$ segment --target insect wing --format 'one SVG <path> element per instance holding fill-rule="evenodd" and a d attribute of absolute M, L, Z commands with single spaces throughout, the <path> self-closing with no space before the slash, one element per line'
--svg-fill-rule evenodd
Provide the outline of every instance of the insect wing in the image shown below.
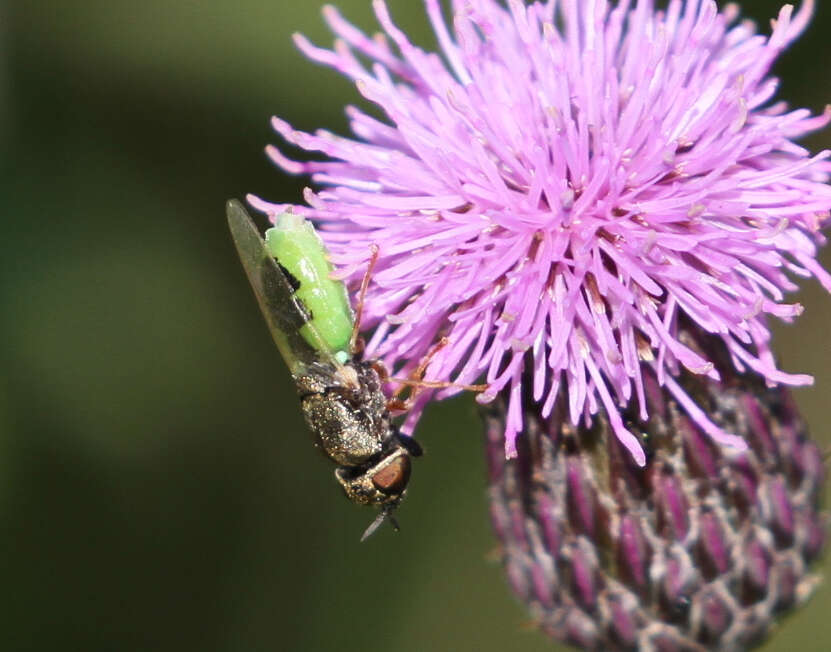
<path fill-rule="evenodd" d="M 291 285 L 275 259 L 266 248 L 265 243 L 255 225 L 239 201 L 231 199 L 227 204 L 227 216 L 230 230 L 242 263 L 277 347 L 293 375 L 299 375 L 314 362 L 327 362 L 333 366 L 338 367 L 334 354 L 310 322 L 310 318 L 303 304 L 297 297 Z M 299 332 L 304 327 L 305 337 Z"/>

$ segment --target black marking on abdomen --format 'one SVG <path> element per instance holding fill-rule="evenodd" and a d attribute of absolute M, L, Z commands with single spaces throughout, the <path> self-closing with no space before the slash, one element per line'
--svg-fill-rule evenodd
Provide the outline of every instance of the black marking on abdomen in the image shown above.
<path fill-rule="evenodd" d="M 294 293 L 294 299 L 296 303 L 300 308 L 305 320 L 304 323 L 310 323 L 314 318 L 313 313 L 306 305 L 296 294 L 301 286 L 301 282 L 286 268 L 278 261 L 277 263 L 286 278 Z"/>
<path fill-rule="evenodd" d="M 300 282 L 284 267 L 278 263 L 279 270 L 271 266 L 261 266 L 261 277 L 264 290 L 263 294 L 269 306 L 270 312 L 275 317 L 279 329 L 288 333 L 296 331 L 312 320 L 312 315 L 306 306 L 295 293 L 300 286 Z M 280 304 L 279 297 L 284 297 L 293 302 L 296 310 L 287 310 L 285 305 Z M 286 297 L 285 286 L 287 282 L 292 290 L 290 297 Z M 270 298 L 275 298 L 277 304 L 271 305 Z M 275 286 L 281 289 L 273 289 Z"/>
<path fill-rule="evenodd" d="M 295 293 L 300 289 L 301 283 L 293 274 L 278 261 L 277 264 L 285 276 L 289 283 L 292 289 Z"/>

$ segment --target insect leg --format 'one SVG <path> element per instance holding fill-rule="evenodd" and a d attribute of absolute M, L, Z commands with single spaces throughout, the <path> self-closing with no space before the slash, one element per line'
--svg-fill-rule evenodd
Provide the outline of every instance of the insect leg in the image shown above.
<path fill-rule="evenodd" d="M 350 339 L 350 351 L 354 354 L 359 353 L 359 346 L 361 321 L 365 298 L 372 272 L 377 262 L 379 255 L 379 249 L 378 245 L 373 243 L 370 248 L 371 250 L 371 257 L 368 266 L 361 283 L 355 313 L 355 318 L 352 333 Z"/>
<path fill-rule="evenodd" d="M 419 363 L 415 370 L 409 374 L 408 379 L 389 379 L 395 382 L 400 386 L 392 393 L 392 399 L 396 399 L 404 390 L 407 387 L 417 387 L 423 385 L 423 377 L 430 362 L 439 351 L 446 346 L 448 342 L 448 338 L 442 337 L 428 352 Z M 417 392 L 414 389 L 407 401 L 410 402 Z"/>
<path fill-rule="evenodd" d="M 420 362 L 417 368 L 406 379 L 394 378 L 388 378 L 392 382 L 397 383 L 398 387 L 387 402 L 388 409 L 392 411 L 406 411 L 410 409 L 418 395 L 426 388 L 436 389 L 453 387 L 469 391 L 482 392 L 488 388 L 488 384 L 467 385 L 444 381 L 434 381 L 424 380 L 423 377 L 429 364 L 436 354 L 448 344 L 448 338 L 442 337 Z M 398 398 L 405 388 L 412 388 L 406 400 Z"/>

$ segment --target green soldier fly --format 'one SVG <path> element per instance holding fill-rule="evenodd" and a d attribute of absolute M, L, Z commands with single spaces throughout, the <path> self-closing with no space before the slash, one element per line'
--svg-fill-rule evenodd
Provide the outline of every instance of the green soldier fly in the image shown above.
<path fill-rule="evenodd" d="M 391 513 L 404 497 L 411 472 L 411 458 L 423 454 L 417 442 L 400 433 L 392 421 L 390 408 L 400 409 L 402 402 L 385 396 L 382 387 L 386 374 L 379 362 L 356 359 L 358 320 L 354 318 L 343 283 L 331 278 L 331 267 L 321 240 L 310 223 L 300 216 L 288 213 L 279 216 L 264 240 L 240 202 L 232 200 L 227 203 L 227 216 L 231 233 L 244 268 L 275 342 L 296 384 L 304 417 L 318 447 L 338 466 L 334 474 L 348 496 L 354 503 L 381 507 L 381 512 L 365 532 L 361 540 L 373 533 L 386 518 L 398 529 Z M 441 384 L 402 381 L 406 384 L 445 385 Z M 365 277 L 362 294 L 368 281 Z"/>

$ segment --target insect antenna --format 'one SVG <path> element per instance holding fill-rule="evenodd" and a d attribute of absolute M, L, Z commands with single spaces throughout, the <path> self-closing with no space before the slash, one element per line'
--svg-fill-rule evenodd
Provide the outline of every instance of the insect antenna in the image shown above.
<path fill-rule="evenodd" d="M 399 524 L 392 514 L 393 506 L 388 506 L 383 508 L 373 521 L 366 529 L 361 537 L 360 541 L 363 542 L 377 530 L 385 520 L 388 520 L 397 533 L 400 529 Z"/>

